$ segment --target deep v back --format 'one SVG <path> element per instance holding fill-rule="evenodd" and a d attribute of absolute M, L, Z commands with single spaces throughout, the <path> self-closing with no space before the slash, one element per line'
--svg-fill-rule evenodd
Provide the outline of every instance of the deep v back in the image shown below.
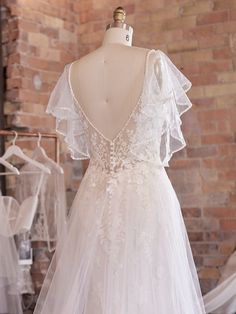
<path fill-rule="evenodd" d="M 46 111 L 56 117 L 56 131 L 64 135 L 73 159 L 90 159 L 90 165 L 94 165 L 109 173 L 123 169 L 135 165 L 140 161 L 149 161 L 157 163 L 160 165 L 168 165 L 168 162 L 174 152 L 185 146 L 185 142 L 182 135 L 180 126 L 182 113 L 189 109 L 191 105 L 185 92 L 191 87 L 191 82 L 182 74 L 165 54 L 159 50 L 152 49 L 147 52 L 143 84 L 138 101 L 125 120 L 122 126 L 113 138 L 108 138 L 89 118 L 84 111 L 83 107 L 75 97 L 71 85 L 70 79 L 71 63 L 66 65 L 51 94 Z M 149 59 L 150 54 L 152 58 Z"/>
<path fill-rule="evenodd" d="M 115 136 L 112 139 L 107 137 L 91 120 L 85 112 L 84 107 L 76 97 L 72 87 L 71 80 L 71 68 L 74 62 L 70 63 L 68 67 L 67 79 L 71 94 L 73 99 L 76 104 L 77 108 L 81 113 L 86 121 L 89 125 L 91 127 L 105 140 L 111 143 L 115 142 L 116 140 L 122 133 L 125 129 L 129 123 L 129 122 L 139 106 L 143 95 L 145 90 L 148 77 L 148 73 L 149 57 L 151 53 L 152 52 L 156 52 L 156 50 L 155 49 L 151 49 L 146 53 L 145 60 L 145 69 L 144 74 L 143 81 L 139 95 L 136 102 L 131 111 L 126 119 L 123 123 L 122 127 L 117 131 Z"/>

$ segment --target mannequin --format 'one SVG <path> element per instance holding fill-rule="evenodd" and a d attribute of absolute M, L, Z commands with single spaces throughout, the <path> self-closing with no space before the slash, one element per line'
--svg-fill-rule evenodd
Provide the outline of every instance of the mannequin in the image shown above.
<path fill-rule="evenodd" d="M 132 40 L 133 28 L 123 23 L 122 14 L 122 8 L 118 7 L 114 13 L 114 22 L 108 25 L 102 44 L 99 48 L 75 61 L 71 66 L 70 77 L 71 87 L 75 98 L 77 99 L 89 121 L 102 133 L 109 139 L 115 138 L 115 136 L 124 125 L 136 104 L 140 95 L 144 79 L 146 57 L 149 49 L 132 46 Z"/>

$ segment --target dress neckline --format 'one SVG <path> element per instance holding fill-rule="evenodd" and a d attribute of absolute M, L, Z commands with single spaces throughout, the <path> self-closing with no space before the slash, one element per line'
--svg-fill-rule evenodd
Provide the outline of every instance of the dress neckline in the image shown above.
<path fill-rule="evenodd" d="M 143 82 L 141 90 L 138 99 L 136 103 L 125 122 L 121 128 L 117 133 L 113 139 L 110 139 L 101 132 L 91 121 L 86 114 L 83 108 L 80 103 L 75 96 L 75 95 L 72 88 L 70 77 L 72 64 L 76 62 L 77 61 L 74 61 L 68 64 L 69 68 L 68 67 L 67 79 L 71 95 L 76 104 L 77 105 L 75 109 L 79 109 L 83 116 L 85 120 L 102 138 L 108 142 L 113 145 L 115 141 L 119 138 L 124 131 L 128 125 L 131 119 L 135 113 L 139 106 L 142 99 L 143 95 L 144 94 L 147 80 L 148 68 L 148 64 L 149 56 L 151 52 L 157 52 L 160 50 L 151 49 L 146 53 L 145 62 L 145 69 Z"/>

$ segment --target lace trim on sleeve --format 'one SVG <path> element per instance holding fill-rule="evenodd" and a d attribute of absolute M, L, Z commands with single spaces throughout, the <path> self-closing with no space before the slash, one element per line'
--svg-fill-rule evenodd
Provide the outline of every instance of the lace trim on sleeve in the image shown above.
<path fill-rule="evenodd" d="M 69 70 L 69 63 L 65 67 L 63 72 L 59 78 L 52 92 L 51 93 L 46 111 L 46 113 L 51 114 L 56 118 L 56 131 L 64 136 L 70 152 L 72 159 L 76 159 L 81 160 L 90 158 L 88 143 L 88 137 L 87 126 L 81 114 L 77 109 L 70 91 L 68 78 Z"/>
<path fill-rule="evenodd" d="M 159 69 L 162 75 L 161 89 L 162 99 L 164 100 L 164 104 L 166 112 L 166 118 L 164 122 L 162 130 L 162 134 L 160 146 L 160 157 L 162 161 L 164 166 L 169 166 L 169 161 L 174 153 L 184 148 L 186 145 L 181 128 L 182 121 L 181 120 L 181 115 L 185 112 L 191 108 L 192 104 L 186 94 L 187 91 L 191 88 L 192 84 L 183 73 L 179 71 L 169 58 L 162 52 L 160 52 Z"/>

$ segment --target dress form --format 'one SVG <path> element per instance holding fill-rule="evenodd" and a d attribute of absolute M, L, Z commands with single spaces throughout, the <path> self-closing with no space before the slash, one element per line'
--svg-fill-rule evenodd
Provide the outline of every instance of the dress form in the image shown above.
<path fill-rule="evenodd" d="M 126 24 L 116 22 L 109 24 L 100 47 L 72 63 L 69 76 L 72 90 L 75 97 L 80 104 L 89 121 L 108 138 L 113 139 L 125 123 L 137 102 L 143 85 L 145 69 L 145 62 L 149 49 L 132 46 L 132 37 L 133 31 L 131 27 L 127 27 Z"/>

